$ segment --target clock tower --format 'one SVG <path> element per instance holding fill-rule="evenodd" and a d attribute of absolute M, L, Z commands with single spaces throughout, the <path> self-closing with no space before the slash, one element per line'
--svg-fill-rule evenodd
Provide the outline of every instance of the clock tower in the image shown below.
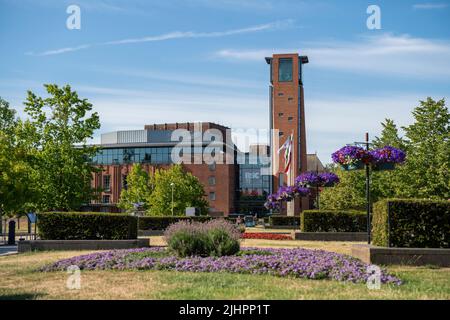
<path fill-rule="evenodd" d="M 306 139 L 303 80 L 302 73 L 303 65 L 309 62 L 307 56 L 300 56 L 296 53 L 290 54 L 275 54 L 271 57 L 265 58 L 270 67 L 269 104 L 270 108 L 269 115 L 271 134 L 271 138 L 272 184 L 272 192 L 275 192 L 280 186 L 287 185 L 289 186 L 294 185 L 295 178 L 302 172 L 307 171 Z M 299 215 L 301 211 L 308 208 L 308 198 L 302 198 L 288 202 L 286 206 L 281 212 L 290 216 Z M 290 159 L 285 158 L 285 148 L 279 151 L 280 147 L 286 147 L 290 145 Z"/>

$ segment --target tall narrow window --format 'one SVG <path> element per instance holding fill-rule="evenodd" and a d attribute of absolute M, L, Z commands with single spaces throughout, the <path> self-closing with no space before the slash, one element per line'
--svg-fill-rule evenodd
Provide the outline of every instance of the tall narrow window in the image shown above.
<path fill-rule="evenodd" d="M 279 60 L 278 77 L 278 81 L 281 82 L 288 82 L 293 80 L 293 70 L 292 58 L 280 58 Z"/>
<path fill-rule="evenodd" d="M 123 189 L 127 189 L 128 185 L 127 180 L 127 176 L 128 175 L 124 174 L 122 176 L 122 187 Z"/>
<path fill-rule="evenodd" d="M 111 191 L 110 179 L 110 175 L 104 175 L 103 178 L 103 187 L 104 191 L 108 192 Z"/>

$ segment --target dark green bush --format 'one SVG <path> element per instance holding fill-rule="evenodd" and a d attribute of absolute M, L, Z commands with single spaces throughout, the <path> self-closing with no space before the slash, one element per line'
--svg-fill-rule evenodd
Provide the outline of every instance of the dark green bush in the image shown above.
<path fill-rule="evenodd" d="M 304 210 L 301 215 L 301 231 L 304 232 L 363 232 L 367 231 L 367 217 L 365 212 L 348 210 L 350 211 L 332 210 Z"/>
<path fill-rule="evenodd" d="M 78 212 L 50 212 L 48 213 L 39 213 L 37 223 L 40 238 L 44 240 L 96 240 L 101 239 L 110 240 L 137 239 L 137 218 L 132 216 L 122 214 L 100 213 Z"/>
<path fill-rule="evenodd" d="M 164 230 L 170 225 L 177 222 L 182 221 L 190 221 L 205 222 L 214 219 L 210 216 L 197 216 L 193 217 L 179 216 L 160 216 L 150 217 L 144 216 L 146 217 L 139 217 L 138 222 L 139 220 L 139 230 Z"/>
<path fill-rule="evenodd" d="M 418 199 L 387 199 L 375 203 L 373 207 L 372 232 L 374 245 L 382 246 L 403 247 L 430 248 L 450 248 L 450 202 L 445 201 Z"/>
<path fill-rule="evenodd" d="M 183 220 L 169 226 L 164 233 L 169 249 L 174 251 L 177 255 L 182 257 L 193 256 L 223 256 L 236 254 L 240 249 L 239 238 L 240 240 L 240 233 L 236 226 L 222 219 L 215 219 L 210 221 L 202 223 L 198 222 L 192 222 L 188 220 Z"/>
<path fill-rule="evenodd" d="M 273 226 L 300 226 L 300 217 L 298 216 L 270 216 L 269 221 L 270 225 Z"/>

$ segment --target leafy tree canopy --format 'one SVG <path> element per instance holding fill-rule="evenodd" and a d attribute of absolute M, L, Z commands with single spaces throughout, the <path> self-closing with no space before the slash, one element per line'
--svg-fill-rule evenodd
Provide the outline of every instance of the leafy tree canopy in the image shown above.
<path fill-rule="evenodd" d="M 172 189 L 173 191 L 173 207 L 174 215 L 184 215 L 186 207 L 195 207 L 199 209 L 202 214 L 206 214 L 208 209 L 208 202 L 204 199 L 205 193 L 203 187 L 198 178 L 183 169 L 181 165 L 173 165 L 167 169 L 157 169 L 153 178 L 154 189 L 149 198 L 149 207 L 148 214 L 153 216 L 162 215 L 172 215 Z"/>
<path fill-rule="evenodd" d="M 125 210 L 129 212 L 133 211 L 135 209 L 135 205 L 140 204 L 140 209 L 147 210 L 149 207 L 148 201 L 153 190 L 152 181 L 152 177 L 144 170 L 140 164 L 134 164 L 130 172 L 127 176 L 126 181 L 126 188 L 122 189 L 119 202 L 118 207 Z"/>
<path fill-rule="evenodd" d="M 397 166 L 395 170 L 387 171 L 373 172 L 371 178 L 371 197 L 373 202 L 383 198 L 397 197 L 402 198 L 417 198 L 450 199 L 450 115 L 444 99 L 438 101 L 428 98 L 424 101 L 420 101 L 420 105 L 415 108 L 412 113 L 414 121 L 411 125 L 402 127 L 405 134 L 401 137 L 393 120 L 388 119 L 382 124 L 383 128 L 380 137 L 376 137 L 373 142 L 375 148 L 390 145 L 405 150 L 407 154 L 405 164 Z M 340 184 L 333 188 L 326 188 L 321 194 L 321 209 L 336 209 L 363 208 L 365 201 L 364 172 L 360 171 L 354 172 L 344 172 L 340 170 L 336 166 L 332 166 L 332 170 L 338 174 L 341 180 Z"/>
<path fill-rule="evenodd" d="M 85 99 L 81 99 L 76 92 L 71 90 L 69 85 L 60 88 L 56 84 L 44 85 L 49 96 L 45 98 L 39 97 L 29 90 L 25 104 L 25 111 L 31 119 L 23 127 L 23 137 L 29 130 L 33 133 L 28 139 L 27 145 L 34 146 L 36 153 L 36 160 L 35 164 L 37 189 L 39 190 L 39 199 L 36 204 L 36 208 L 40 210 L 69 210 L 78 209 L 80 205 L 89 201 L 94 195 L 91 185 L 92 173 L 97 170 L 87 161 L 96 151 L 95 147 L 87 145 L 87 140 L 93 136 L 94 131 L 100 128 L 98 113 L 92 112 L 92 105 Z"/>

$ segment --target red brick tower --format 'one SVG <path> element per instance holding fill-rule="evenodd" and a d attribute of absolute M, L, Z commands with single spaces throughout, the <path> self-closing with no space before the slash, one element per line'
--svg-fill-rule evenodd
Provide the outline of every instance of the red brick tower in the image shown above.
<path fill-rule="evenodd" d="M 272 175 L 273 173 L 272 191 L 275 192 L 280 185 L 293 185 L 295 177 L 300 173 L 307 170 L 305 115 L 304 106 L 304 97 L 302 75 L 302 66 L 308 62 L 308 56 L 300 56 L 296 53 L 292 54 L 275 54 L 271 57 L 266 58 L 266 61 L 270 66 L 270 128 L 272 133 L 271 142 L 272 164 Z M 288 203 L 287 208 L 283 208 L 282 213 L 289 215 L 299 215 L 301 211 L 308 207 L 308 203 L 307 199 L 297 199 Z M 284 173 L 285 165 L 284 150 L 278 154 L 279 149 L 292 134 L 293 137 L 290 169 L 287 174 Z"/>

